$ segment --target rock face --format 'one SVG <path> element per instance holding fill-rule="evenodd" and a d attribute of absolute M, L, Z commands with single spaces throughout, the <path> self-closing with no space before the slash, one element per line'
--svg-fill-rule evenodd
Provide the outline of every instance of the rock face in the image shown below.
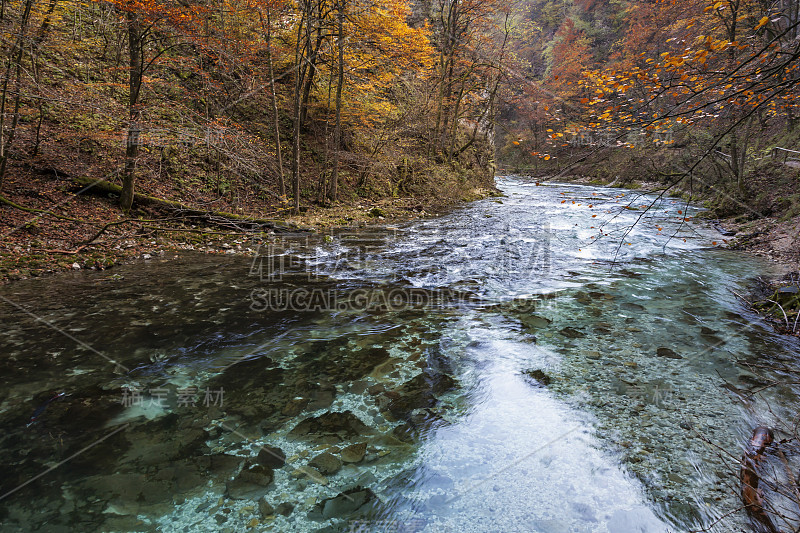
<path fill-rule="evenodd" d="M 334 443 L 373 433 L 372 430 L 350 411 L 342 412 L 329 412 L 316 417 L 311 417 L 302 421 L 289 432 L 288 437 L 293 438 L 309 438 Z"/>
<path fill-rule="evenodd" d="M 332 454 L 328 452 L 324 452 L 313 458 L 308 464 L 324 475 L 332 475 L 339 471 L 342 465 L 342 461 Z"/>

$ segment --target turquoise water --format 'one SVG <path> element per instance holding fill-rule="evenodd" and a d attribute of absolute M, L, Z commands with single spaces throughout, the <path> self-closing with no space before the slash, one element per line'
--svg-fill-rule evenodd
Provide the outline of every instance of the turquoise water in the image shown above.
<path fill-rule="evenodd" d="M 630 191 L 570 185 L 543 185 L 508 176 L 497 183 L 507 197 L 477 202 L 444 216 L 399 226 L 339 230 L 329 235 L 290 235 L 251 245 L 257 256 L 180 254 L 102 271 L 15 283 L 1 290 L 0 450 L 2 531 L 513 531 L 570 532 L 689 531 L 714 524 L 714 531 L 746 531 L 749 527 L 737 499 L 735 459 L 755 424 L 781 425 L 796 413 L 796 390 L 790 385 L 763 388 L 797 355 L 798 345 L 773 334 L 742 306 L 731 291 L 744 292 L 753 277 L 771 272 L 768 263 L 715 247 L 722 236 L 691 217 L 697 210 L 671 198 L 643 210 L 654 198 Z M 47 406 L 30 426 L 32 413 Z"/>

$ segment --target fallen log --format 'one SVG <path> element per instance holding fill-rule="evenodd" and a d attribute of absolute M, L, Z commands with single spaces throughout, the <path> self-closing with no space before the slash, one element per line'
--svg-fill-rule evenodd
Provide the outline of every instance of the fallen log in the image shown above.
<path fill-rule="evenodd" d="M 763 492 L 759 487 L 760 478 L 757 469 L 758 464 L 762 461 L 764 452 L 774 439 L 773 433 L 769 428 L 758 425 L 755 429 L 742 458 L 740 474 L 741 488 L 741 495 L 747 514 L 759 524 L 769 533 L 780 533 L 765 510 L 765 503 Z"/>
<path fill-rule="evenodd" d="M 227 228 L 234 228 L 241 231 L 260 231 L 267 229 L 285 233 L 303 231 L 294 225 L 278 219 L 259 219 L 227 212 L 201 210 L 176 201 L 158 198 L 140 193 L 134 193 L 134 204 L 145 206 L 150 206 L 170 211 L 184 217 L 196 218 L 201 219 L 208 223 Z M 122 190 L 121 186 L 102 180 L 93 179 L 88 177 L 74 177 L 71 182 L 77 187 L 81 187 L 82 191 L 97 194 L 110 194 L 119 196 Z"/>

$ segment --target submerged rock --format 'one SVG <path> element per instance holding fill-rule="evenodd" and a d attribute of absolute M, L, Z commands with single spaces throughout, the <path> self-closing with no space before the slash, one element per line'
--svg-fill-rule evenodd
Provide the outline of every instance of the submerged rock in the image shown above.
<path fill-rule="evenodd" d="M 560 330 L 559 333 L 564 336 L 571 339 L 581 338 L 585 337 L 585 333 L 572 327 L 568 326 Z"/>
<path fill-rule="evenodd" d="M 342 465 L 342 461 L 331 453 L 327 452 L 323 452 L 312 459 L 308 464 L 324 475 L 330 475 L 334 474 L 340 470 Z"/>
<path fill-rule="evenodd" d="M 456 388 L 458 384 L 456 380 L 445 374 L 426 371 L 416 376 L 393 391 L 387 392 L 384 396 L 391 399 L 387 407 L 392 416 L 398 419 L 407 419 L 413 410 L 434 407 L 438 402 L 436 396 Z"/>
<path fill-rule="evenodd" d="M 297 397 L 299 398 L 294 398 L 288 401 L 281 410 L 281 414 L 286 416 L 293 417 L 298 415 L 305 410 L 311 399 L 307 398 Z"/>
<path fill-rule="evenodd" d="M 551 379 L 545 372 L 540 369 L 533 369 L 522 372 L 528 379 L 528 381 L 532 381 L 536 384 L 542 386 L 546 386 L 551 383 Z"/>
<path fill-rule="evenodd" d="M 294 505 L 290 503 L 286 502 L 279 504 L 275 510 L 276 513 L 283 516 L 288 516 L 292 513 L 294 509 Z"/>
<path fill-rule="evenodd" d="M 265 498 L 261 498 L 258 503 L 258 507 L 261 514 L 262 518 L 266 518 L 267 517 L 275 514 L 275 509 Z"/>
<path fill-rule="evenodd" d="M 263 446 L 260 450 L 257 456 L 256 462 L 261 465 L 271 468 L 280 468 L 285 465 L 286 457 L 285 453 L 278 447 Z"/>
<path fill-rule="evenodd" d="M 659 347 L 656 352 L 658 357 L 664 357 L 672 359 L 682 359 L 682 356 L 678 354 L 669 348 L 663 347 Z"/>
<path fill-rule="evenodd" d="M 593 300 L 589 295 L 582 291 L 577 291 L 574 296 L 575 300 L 584 305 L 588 305 L 592 303 Z"/>
<path fill-rule="evenodd" d="M 363 460 L 366 452 L 367 444 L 365 443 L 357 443 L 352 445 L 348 446 L 341 450 L 340 455 L 343 462 L 348 463 L 357 463 Z"/>
<path fill-rule="evenodd" d="M 274 474 L 272 469 L 262 465 L 246 462 L 242 470 L 236 478 L 227 483 L 227 493 L 230 498 L 235 500 L 248 499 L 255 499 L 262 496 L 274 479 Z"/>
<path fill-rule="evenodd" d="M 640 312 L 644 312 L 647 310 L 642 305 L 634 303 L 628 302 L 620 304 L 620 308 L 624 310 L 631 311 Z"/>
<path fill-rule="evenodd" d="M 352 516 L 373 502 L 377 500 L 377 496 L 368 488 L 355 487 L 355 488 L 345 491 L 334 497 L 323 500 L 317 504 L 309 514 L 309 518 L 317 520 L 323 519 L 342 518 Z"/>
<path fill-rule="evenodd" d="M 238 479 L 263 486 L 269 485 L 272 481 L 274 477 L 274 474 L 272 469 L 266 466 L 258 464 L 247 464 L 247 462 L 237 478 Z"/>
<path fill-rule="evenodd" d="M 240 466 L 243 461 L 241 457 L 232 455 L 222 454 L 210 456 L 207 460 L 208 464 L 207 469 L 215 475 L 223 477 L 228 477 Z"/>
<path fill-rule="evenodd" d="M 306 437 L 337 442 L 369 434 L 374 432 L 349 410 L 342 412 L 331 412 L 315 417 L 311 417 L 302 421 L 289 432 L 288 436 L 295 439 Z"/>
<path fill-rule="evenodd" d="M 535 315 L 526 315 L 519 318 L 520 322 L 525 326 L 532 329 L 538 329 L 545 328 L 550 325 L 551 321 L 549 319 Z"/>

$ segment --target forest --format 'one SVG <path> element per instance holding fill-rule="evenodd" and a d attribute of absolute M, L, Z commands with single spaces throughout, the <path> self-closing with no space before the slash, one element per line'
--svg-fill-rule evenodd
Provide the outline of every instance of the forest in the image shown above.
<path fill-rule="evenodd" d="M 634 180 L 656 182 L 679 188 L 707 203 L 717 217 L 753 215 L 797 216 L 800 206 L 796 192 L 798 51 L 798 5 L 789 1 L 698 1 L 662 0 L 651 2 L 577 0 L 530 2 L 518 30 L 532 37 L 516 40 L 515 54 L 528 65 L 519 74 L 537 83 L 520 84 L 501 113 L 505 141 L 499 143 L 499 159 L 509 168 L 582 175 L 619 184 Z"/>
<path fill-rule="evenodd" d="M 496 171 L 586 177 L 605 183 L 660 182 L 706 202 L 718 218 L 754 214 L 792 218 L 800 212 L 800 199 L 794 189 L 797 153 L 798 8 L 791 0 L 659 1 L 584 0 L 450 1 L 274 1 L 205 3 L 142 1 L 74 2 L 34 0 L 2 3 L 4 78 L 0 96 L 0 188 L 5 224 L 12 230 L 0 253 L 13 259 L 23 249 L 77 251 L 93 255 L 78 263 L 98 267 L 114 259 L 115 243 L 169 226 L 167 233 L 183 234 L 172 226 L 175 212 L 198 218 L 194 221 L 252 219 L 265 224 L 311 211 L 329 225 L 384 215 L 409 218 L 491 192 Z M 21 267 L 23 274 L 75 264 L 42 254 Z M 167 217 L 170 223 L 141 222 Z M 343 206 L 362 207 L 342 214 Z M 222 226 L 236 231 L 235 220 Z"/>

